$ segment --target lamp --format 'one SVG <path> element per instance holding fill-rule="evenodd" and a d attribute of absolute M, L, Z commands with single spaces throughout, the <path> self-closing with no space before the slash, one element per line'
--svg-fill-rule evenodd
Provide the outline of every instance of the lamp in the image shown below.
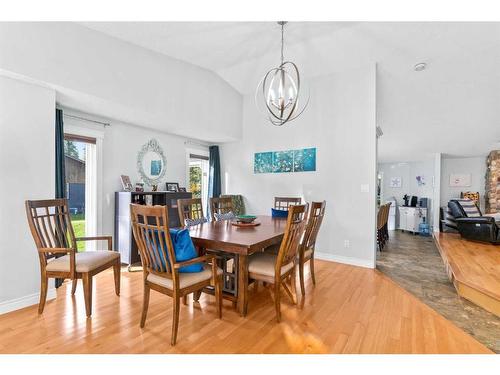
<path fill-rule="evenodd" d="M 299 71 L 296 64 L 290 61 L 284 61 L 284 25 L 288 22 L 284 21 L 277 22 L 281 27 L 281 58 L 279 66 L 271 69 L 267 72 L 259 83 L 256 90 L 255 97 L 257 107 L 267 118 L 273 125 L 280 126 L 298 117 L 305 109 L 309 102 L 309 94 L 304 105 L 300 108 L 299 98 L 301 94 L 301 83 Z"/>

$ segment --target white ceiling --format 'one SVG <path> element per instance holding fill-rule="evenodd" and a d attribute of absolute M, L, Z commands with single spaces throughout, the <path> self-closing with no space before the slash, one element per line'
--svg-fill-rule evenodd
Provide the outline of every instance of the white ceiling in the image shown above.
<path fill-rule="evenodd" d="M 334 22 L 296 22 L 287 24 L 285 35 L 285 57 L 296 62 L 306 79 L 336 72 L 373 62 L 378 65 L 377 88 L 377 121 L 384 133 L 379 143 L 379 157 L 381 161 L 407 161 L 425 159 L 437 151 L 454 156 L 472 156 L 483 155 L 493 148 L 500 148 L 500 31 L 500 23 L 356 23 Z M 122 22 L 86 22 L 85 26 L 148 49 L 206 68 L 218 74 L 242 94 L 252 94 L 262 75 L 279 61 L 280 28 L 277 24 L 269 22 Z M 421 61 L 428 63 L 428 68 L 422 72 L 415 72 L 412 66 Z"/>

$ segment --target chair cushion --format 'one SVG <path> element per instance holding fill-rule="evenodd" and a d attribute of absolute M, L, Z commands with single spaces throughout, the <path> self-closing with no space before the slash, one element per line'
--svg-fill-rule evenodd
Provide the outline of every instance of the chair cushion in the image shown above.
<path fill-rule="evenodd" d="M 87 251 L 75 254 L 76 272 L 89 272 L 96 269 L 105 264 L 115 259 L 120 258 L 120 253 L 115 251 L 106 251 Z M 46 269 L 47 271 L 66 272 L 70 272 L 70 258 L 69 254 L 48 262 Z"/>
<path fill-rule="evenodd" d="M 202 272 L 190 273 L 179 273 L 180 287 L 182 289 L 198 283 L 204 281 L 209 280 L 212 276 L 212 267 L 204 263 Z M 147 277 L 147 280 L 152 283 L 164 287 L 168 289 L 173 289 L 173 280 L 154 274 L 149 273 Z M 217 275 L 221 275 L 223 271 L 219 268 L 217 268 Z"/>
<path fill-rule="evenodd" d="M 265 252 L 260 253 L 256 253 L 249 257 L 248 270 L 249 273 L 253 273 L 271 277 L 274 277 L 275 273 L 275 266 L 277 255 Z M 294 267 L 293 263 L 289 263 L 281 268 L 281 275 L 287 272 Z"/>
<path fill-rule="evenodd" d="M 190 227 L 204 223 L 208 222 L 208 220 L 204 217 L 195 219 L 186 218 L 185 221 L 185 226 L 189 228 Z"/>
<path fill-rule="evenodd" d="M 271 208 L 272 217 L 275 218 L 287 218 L 288 216 L 288 210 L 281 210 L 273 208 Z"/>
<path fill-rule="evenodd" d="M 231 220 L 235 218 L 237 216 L 231 211 L 228 212 L 222 214 L 216 213 L 214 215 L 216 221 Z"/>

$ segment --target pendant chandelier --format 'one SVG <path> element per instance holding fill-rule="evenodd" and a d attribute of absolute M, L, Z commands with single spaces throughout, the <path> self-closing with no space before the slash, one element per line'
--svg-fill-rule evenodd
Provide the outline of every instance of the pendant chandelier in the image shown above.
<path fill-rule="evenodd" d="M 299 102 L 299 98 L 301 95 L 301 84 L 299 71 L 295 63 L 288 61 L 284 61 L 284 57 L 283 53 L 284 47 L 284 25 L 288 22 L 284 21 L 277 22 L 281 27 L 281 62 L 279 66 L 271 69 L 267 72 L 259 83 L 256 90 L 255 97 L 257 107 L 267 118 L 273 125 L 280 126 L 295 119 L 304 111 L 308 104 L 309 100 L 308 96 L 303 105 L 300 109 Z"/>

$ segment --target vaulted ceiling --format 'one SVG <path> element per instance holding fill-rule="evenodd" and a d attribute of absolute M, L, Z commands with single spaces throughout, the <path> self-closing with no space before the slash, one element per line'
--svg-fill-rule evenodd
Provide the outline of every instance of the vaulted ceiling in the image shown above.
<path fill-rule="evenodd" d="M 285 57 L 297 63 L 306 79 L 341 71 L 369 63 L 377 63 L 377 121 L 384 133 L 379 142 L 380 161 L 407 161 L 423 159 L 437 152 L 458 156 L 484 155 L 489 149 L 500 148 L 500 71 L 500 23 L 395 23 L 291 22 L 285 28 Z M 279 61 L 280 27 L 273 22 L 86 22 L 85 26 L 150 50 L 197 65 L 217 73 L 243 95 L 252 94 L 262 75 Z M 427 62 L 427 69 L 417 73 L 413 68 L 418 62 Z"/>

